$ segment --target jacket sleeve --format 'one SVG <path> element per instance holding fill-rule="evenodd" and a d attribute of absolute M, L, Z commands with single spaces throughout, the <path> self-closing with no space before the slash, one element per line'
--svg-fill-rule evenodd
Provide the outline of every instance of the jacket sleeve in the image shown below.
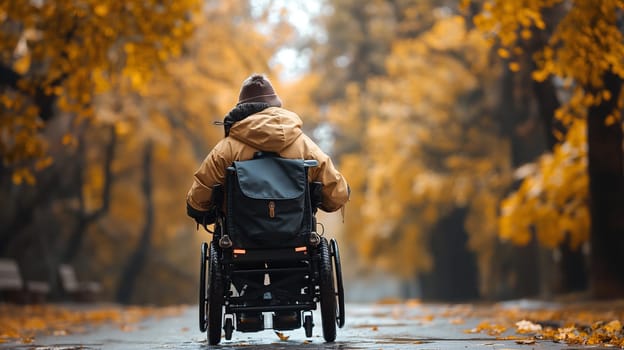
<path fill-rule="evenodd" d="M 209 210 L 211 205 L 210 201 L 212 194 L 212 189 L 215 184 L 224 184 L 226 168 L 231 165 L 231 161 L 228 161 L 230 152 L 228 152 L 228 144 L 225 139 L 217 144 L 206 157 L 198 169 L 194 174 L 193 182 L 187 194 L 187 205 L 196 210 L 203 211 Z"/>
<path fill-rule="evenodd" d="M 322 193 L 322 206 L 319 208 L 327 212 L 332 212 L 337 210 L 344 206 L 348 200 L 350 195 L 350 189 L 345 179 L 342 175 L 335 167 L 330 157 L 326 154 L 315 144 L 309 139 L 307 139 L 308 146 L 312 153 L 310 158 L 315 159 L 319 162 L 318 166 L 311 169 L 310 173 L 311 181 L 318 181 L 323 184 Z"/>

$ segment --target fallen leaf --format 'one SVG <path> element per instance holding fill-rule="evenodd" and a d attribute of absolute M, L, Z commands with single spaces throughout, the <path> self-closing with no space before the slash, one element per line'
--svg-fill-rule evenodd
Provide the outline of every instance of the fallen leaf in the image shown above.
<path fill-rule="evenodd" d="M 387 298 L 383 298 L 377 301 L 377 304 L 382 305 L 392 305 L 401 304 L 402 302 L 402 300 L 398 298 L 388 297 Z"/>
<path fill-rule="evenodd" d="M 622 330 L 622 325 L 619 320 L 615 320 L 610 322 L 606 325 L 604 327 L 605 330 L 610 333 L 614 333 L 618 332 Z"/>
<path fill-rule="evenodd" d="M 289 336 L 286 335 L 281 332 L 276 331 L 275 334 L 278 336 L 281 341 L 285 341 L 289 339 Z"/>
<path fill-rule="evenodd" d="M 525 339 L 523 340 L 516 340 L 515 342 L 518 344 L 524 345 L 528 345 L 535 344 L 536 343 L 535 339 Z"/>
<path fill-rule="evenodd" d="M 124 324 L 125 325 L 121 325 L 120 328 L 123 332 L 131 332 L 136 330 L 136 327 L 132 325 Z"/>
<path fill-rule="evenodd" d="M 30 344 L 34 342 L 34 337 L 22 337 L 20 341 L 22 342 L 20 343 L 26 344 Z"/>
<path fill-rule="evenodd" d="M 432 322 L 435 318 L 435 316 L 431 314 L 427 315 L 422 318 L 423 322 Z"/>
<path fill-rule="evenodd" d="M 411 307 L 413 307 L 420 306 L 422 303 L 420 299 L 410 299 L 406 301 L 406 306 Z"/>
<path fill-rule="evenodd" d="M 370 329 L 373 331 L 378 331 L 378 327 L 376 326 L 374 326 Z"/>
<path fill-rule="evenodd" d="M 542 326 L 538 324 L 533 323 L 530 321 L 526 320 L 522 320 L 515 323 L 517 328 L 516 331 L 518 333 L 532 333 L 537 332 L 542 330 Z"/>
<path fill-rule="evenodd" d="M 498 324 L 491 324 L 487 321 L 483 321 L 476 327 L 469 330 L 466 330 L 463 332 L 468 333 L 476 333 L 485 332 L 489 335 L 494 336 L 499 335 L 505 332 L 506 331 L 506 327 L 502 325 Z"/>
<path fill-rule="evenodd" d="M 454 325 L 464 324 L 462 323 L 466 322 L 461 318 L 456 318 L 452 319 L 448 322 Z"/>
<path fill-rule="evenodd" d="M 64 336 L 68 334 L 68 332 L 67 331 L 63 329 L 58 329 L 60 330 L 55 330 L 53 333 L 54 336 Z"/>

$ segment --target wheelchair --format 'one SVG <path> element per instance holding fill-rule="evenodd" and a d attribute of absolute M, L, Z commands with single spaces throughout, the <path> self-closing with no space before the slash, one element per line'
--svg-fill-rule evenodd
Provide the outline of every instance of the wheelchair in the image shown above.
<path fill-rule="evenodd" d="M 304 328 L 306 338 L 312 337 L 314 311 L 319 303 L 323 336 L 326 342 L 333 342 L 336 337 L 336 327 L 342 328 L 345 322 L 344 291 L 338 245 L 335 239 L 328 240 L 316 231 L 317 224 L 315 215 L 321 199 L 321 183 L 308 183 L 308 168 L 319 165 L 315 160 L 287 159 L 271 154 L 259 152 L 253 159 L 235 162 L 227 169 L 225 187 L 218 185 L 213 188 L 214 223 L 211 242 L 202 242 L 199 289 L 199 331 L 206 332 L 209 345 L 217 345 L 222 337 L 222 330 L 226 340 L 231 340 L 234 329 L 238 332 L 257 332 L 267 329 L 282 331 Z M 266 321 L 265 314 L 271 315 Z"/>

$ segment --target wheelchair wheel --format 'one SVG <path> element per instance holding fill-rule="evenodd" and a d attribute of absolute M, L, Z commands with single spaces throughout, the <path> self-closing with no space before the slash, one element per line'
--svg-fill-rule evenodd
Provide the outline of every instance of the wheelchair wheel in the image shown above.
<path fill-rule="evenodd" d="M 343 327 L 345 323 L 345 310 L 344 293 L 344 289 L 342 277 L 340 256 L 337 242 L 333 237 L 330 241 L 330 253 L 333 258 L 335 278 L 337 291 L 336 290 L 337 302 L 337 310 L 336 322 L 339 328 Z"/>
<path fill-rule="evenodd" d="M 213 241 L 210 245 L 210 253 L 208 257 L 209 265 L 209 274 L 208 279 L 209 283 L 208 292 L 208 299 L 206 304 L 207 314 L 207 337 L 210 345 L 217 345 L 221 339 L 221 328 L 223 320 L 222 307 L 224 300 L 224 287 L 219 263 L 218 252 Z"/>
<path fill-rule="evenodd" d="M 206 315 L 207 302 L 206 285 L 206 265 L 208 249 L 208 244 L 205 242 L 203 242 L 201 248 L 200 278 L 199 291 L 199 328 L 201 332 L 205 332 L 207 328 Z"/>
<path fill-rule="evenodd" d="M 336 335 L 336 295 L 334 285 L 332 263 L 327 240 L 324 237 L 319 244 L 319 248 L 320 286 L 320 299 L 323 336 L 326 342 L 334 342 Z"/>

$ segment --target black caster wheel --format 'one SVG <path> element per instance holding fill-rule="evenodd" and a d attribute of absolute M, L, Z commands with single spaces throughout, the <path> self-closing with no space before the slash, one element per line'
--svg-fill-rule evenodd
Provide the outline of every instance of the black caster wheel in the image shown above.
<path fill-rule="evenodd" d="M 305 315 L 304 318 L 303 326 L 305 331 L 305 336 L 308 338 L 312 337 L 313 324 L 311 315 Z"/>
<path fill-rule="evenodd" d="M 231 317 L 227 317 L 225 320 L 224 331 L 226 340 L 231 340 L 233 331 L 234 329 L 233 323 L 233 319 Z"/>

